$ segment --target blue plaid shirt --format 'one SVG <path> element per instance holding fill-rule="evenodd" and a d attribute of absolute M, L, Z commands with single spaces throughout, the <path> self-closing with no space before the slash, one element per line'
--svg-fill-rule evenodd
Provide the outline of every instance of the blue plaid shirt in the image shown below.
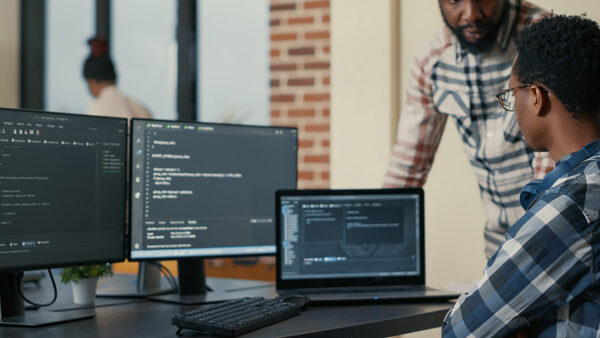
<path fill-rule="evenodd" d="M 552 187 L 539 195 L 526 212 L 507 232 L 505 242 L 490 259 L 482 277 L 472 292 L 461 296 L 445 318 L 442 329 L 443 337 L 479 337 L 502 336 L 523 328 L 535 336 L 558 337 L 600 337 L 600 157 L 598 152 L 595 156 L 584 161 L 554 183 Z M 567 155 L 556 164 L 566 160 L 572 155 Z"/>

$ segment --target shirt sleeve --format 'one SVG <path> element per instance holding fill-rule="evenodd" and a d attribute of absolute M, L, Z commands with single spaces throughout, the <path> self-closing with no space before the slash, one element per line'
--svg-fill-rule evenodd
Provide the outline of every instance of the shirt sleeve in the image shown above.
<path fill-rule="evenodd" d="M 383 183 L 383 187 L 405 187 L 422 186 L 425 182 L 430 169 L 443 132 L 447 117 L 436 110 L 432 100 L 432 94 L 431 69 L 427 70 L 431 56 L 423 58 L 417 58 L 411 72 L 411 78 L 407 94 L 407 103 L 400 115 L 396 142 L 392 149 L 390 159 Z"/>
<path fill-rule="evenodd" d="M 503 336 L 525 326 L 530 322 L 545 316 L 555 317 L 557 309 L 567 303 L 592 284 L 592 250 L 586 239 L 590 229 L 589 224 L 582 210 L 569 196 L 547 193 L 508 231 L 506 241 L 490 259 L 482 277 L 472 292 L 462 295 L 444 319 L 441 333 L 445 337 L 465 337 L 470 335 L 478 337 Z"/>

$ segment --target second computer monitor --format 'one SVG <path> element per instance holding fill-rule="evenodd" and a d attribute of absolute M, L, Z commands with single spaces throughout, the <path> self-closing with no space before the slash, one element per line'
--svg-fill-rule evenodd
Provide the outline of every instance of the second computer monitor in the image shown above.
<path fill-rule="evenodd" d="M 135 260 L 174 259 L 275 254 L 275 191 L 279 189 L 295 188 L 297 179 L 297 129 L 293 128 L 164 121 L 133 119 L 132 124 L 131 145 L 131 228 L 130 257 Z"/>

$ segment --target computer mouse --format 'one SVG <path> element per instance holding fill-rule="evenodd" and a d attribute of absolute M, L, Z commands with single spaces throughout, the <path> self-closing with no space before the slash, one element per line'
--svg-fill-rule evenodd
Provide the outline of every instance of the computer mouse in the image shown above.
<path fill-rule="evenodd" d="M 309 298 L 303 295 L 290 295 L 288 296 L 282 297 L 282 301 L 288 302 L 300 305 L 302 310 L 306 309 L 306 308 L 310 302 Z"/>

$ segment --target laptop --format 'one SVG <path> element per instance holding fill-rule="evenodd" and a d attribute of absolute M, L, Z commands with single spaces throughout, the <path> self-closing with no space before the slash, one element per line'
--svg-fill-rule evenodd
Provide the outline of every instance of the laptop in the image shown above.
<path fill-rule="evenodd" d="M 370 302 L 408 300 L 446 300 L 458 297 L 458 293 L 425 287 L 424 192 L 420 187 L 399 189 L 355 190 L 281 190 L 276 193 L 276 241 L 277 245 L 276 264 L 276 288 L 279 295 L 304 295 L 314 302 L 366 301 Z"/>

